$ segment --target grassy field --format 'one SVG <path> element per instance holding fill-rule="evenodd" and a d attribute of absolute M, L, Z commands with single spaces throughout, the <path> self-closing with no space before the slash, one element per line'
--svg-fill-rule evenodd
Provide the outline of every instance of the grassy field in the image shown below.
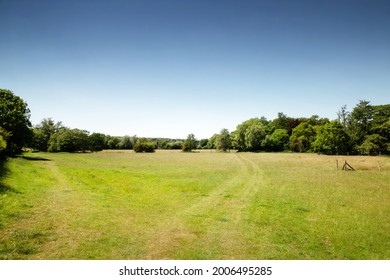
<path fill-rule="evenodd" d="M 213 152 L 185 153 L 173 151 L 158 151 L 153 154 L 136 154 L 130 151 L 109 151 L 91 154 L 56 154 L 42 153 L 26 154 L 22 157 L 11 159 L 1 168 L 0 199 L 0 259 L 390 259 L 390 157 L 334 157 L 309 154 L 271 153 L 217 153 Z M 358 171 L 352 172 L 336 171 L 336 158 L 340 166 L 345 159 Z"/>

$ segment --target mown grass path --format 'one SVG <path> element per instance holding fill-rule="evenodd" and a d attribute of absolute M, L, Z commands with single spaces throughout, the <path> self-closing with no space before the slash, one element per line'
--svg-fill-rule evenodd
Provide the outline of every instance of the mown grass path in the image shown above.
<path fill-rule="evenodd" d="M 26 156 L 48 160 L 11 159 L 7 165 L 10 171 L 1 179 L 0 208 L 0 259 L 386 259 L 390 258 L 390 158 L 348 157 L 349 162 L 357 168 L 357 172 L 335 171 L 335 160 L 342 157 L 326 157 L 314 155 L 283 154 L 221 153 L 184 153 L 160 151 L 154 154 L 139 154 L 119 151 L 90 154 L 30 154 Z M 376 170 L 377 160 L 381 160 L 381 171 Z"/>
<path fill-rule="evenodd" d="M 237 172 L 232 177 L 215 187 L 207 196 L 203 196 L 187 208 L 166 218 L 158 227 L 159 234 L 156 238 L 152 236 L 149 246 L 149 252 L 144 258 L 148 259 L 177 258 L 186 257 L 188 253 L 194 257 L 205 258 L 211 258 L 216 254 L 220 255 L 222 259 L 235 259 L 245 258 L 247 245 L 244 238 L 246 229 L 241 224 L 252 198 L 260 189 L 262 185 L 262 175 L 260 170 L 255 163 L 241 154 L 234 154 L 233 156 L 237 162 L 235 163 Z"/>

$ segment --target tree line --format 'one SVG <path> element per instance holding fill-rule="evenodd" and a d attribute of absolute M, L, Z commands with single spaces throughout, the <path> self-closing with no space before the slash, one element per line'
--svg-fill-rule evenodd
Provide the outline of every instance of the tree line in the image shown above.
<path fill-rule="evenodd" d="M 265 118 L 253 118 L 243 122 L 237 126 L 236 130 L 229 134 L 231 143 L 230 147 L 239 151 L 264 151 L 273 152 L 290 150 L 296 152 L 313 152 L 330 155 L 347 154 L 376 155 L 390 153 L 390 104 L 375 106 L 371 105 L 369 101 L 362 100 L 349 112 L 345 106 L 341 107 L 338 113 L 338 119 L 330 121 L 329 119 L 320 117 L 315 115 L 309 118 L 295 118 L 289 117 L 282 113 L 278 113 L 278 117 L 270 122 Z M 222 130 L 220 134 L 215 134 L 210 140 L 213 147 L 223 150 L 227 147 L 221 145 L 221 138 L 225 138 L 226 130 Z"/>
<path fill-rule="evenodd" d="M 180 149 L 185 152 L 190 152 L 195 149 L 215 149 L 226 152 L 232 149 L 239 151 L 257 152 L 261 151 L 270 152 L 288 151 L 301 152 L 315 152 L 329 155 L 344 154 L 362 154 L 373 155 L 390 153 L 390 104 L 374 106 L 367 101 L 361 101 L 349 112 L 345 105 L 339 110 L 337 120 L 331 120 L 314 115 L 309 118 L 293 118 L 281 113 L 273 120 L 268 120 L 264 117 L 249 119 L 237 125 L 236 130 L 230 133 L 227 129 L 223 129 L 208 139 L 197 140 L 194 134 L 189 134 L 186 139 L 152 138 L 140 138 L 136 136 L 112 136 L 99 133 L 89 133 L 88 131 L 64 126 L 61 122 L 56 122 L 50 118 L 44 119 L 38 124 L 33 127 L 30 121 L 30 112 L 26 102 L 8 90 L 0 89 L 0 157 L 21 152 L 23 148 L 27 147 L 37 151 L 56 152 L 94 152 L 106 149 L 132 149 L 136 152 L 153 152 L 157 149 Z"/>

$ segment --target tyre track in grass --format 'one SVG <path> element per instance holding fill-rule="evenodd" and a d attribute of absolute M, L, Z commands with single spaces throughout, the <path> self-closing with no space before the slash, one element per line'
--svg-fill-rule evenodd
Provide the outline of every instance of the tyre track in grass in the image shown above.
<path fill-rule="evenodd" d="M 56 162 L 48 162 L 47 166 L 51 171 L 53 177 L 57 179 L 56 184 L 52 187 L 47 199 L 47 203 L 41 207 L 45 213 L 45 218 L 50 219 L 55 226 L 53 228 L 53 239 L 45 244 L 45 248 L 37 258 L 46 259 L 112 259 L 125 258 L 120 250 L 116 247 L 111 251 L 104 247 L 104 245 L 100 246 L 99 241 L 103 239 L 108 242 L 112 241 L 115 245 L 117 239 L 122 237 L 127 234 L 117 223 L 119 216 L 106 215 L 108 210 L 106 208 L 102 209 L 100 200 L 94 200 L 91 196 L 88 186 L 78 185 L 78 181 L 72 183 L 72 178 L 67 176 L 59 167 Z"/>
<path fill-rule="evenodd" d="M 51 224 L 52 237 L 45 243 L 42 251 L 34 257 L 38 259 L 43 259 L 76 258 L 79 242 L 89 238 L 89 232 L 83 229 L 72 227 L 73 223 L 82 223 L 88 202 L 86 197 L 81 197 L 75 193 L 75 188 L 60 169 L 55 161 L 45 162 L 45 167 L 49 169 L 55 181 L 49 190 L 45 202 L 40 207 L 40 214 L 35 217 L 38 223 L 44 221 Z"/>
<path fill-rule="evenodd" d="M 258 192 L 262 185 L 263 174 L 255 162 L 249 159 L 247 154 L 231 154 L 234 156 L 238 170 L 236 174 L 216 187 L 207 197 L 202 197 L 184 210 L 178 213 L 173 213 L 161 222 L 148 237 L 149 243 L 147 247 L 147 253 L 142 257 L 145 259 L 156 259 L 199 258 L 203 259 L 208 258 L 215 258 L 216 254 L 224 259 L 238 259 L 245 258 L 248 244 L 243 236 L 243 231 L 246 230 L 243 226 L 247 209 L 250 206 L 252 197 Z"/>
<path fill-rule="evenodd" d="M 256 193 L 260 191 L 264 183 L 264 176 L 261 170 L 255 162 L 248 157 L 252 154 L 244 153 L 245 154 L 240 153 L 236 154 L 238 159 L 244 167 L 247 174 L 245 178 L 243 178 L 242 187 L 236 189 L 237 198 L 237 202 L 230 206 L 229 211 L 230 218 L 228 222 L 228 226 L 224 228 L 221 240 L 221 247 L 225 248 L 223 255 L 225 259 L 248 259 L 248 250 L 253 246 L 247 241 L 246 234 L 250 229 L 247 223 L 248 211 L 252 203 L 252 200 Z"/>
<path fill-rule="evenodd" d="M 64 217 L 63 213 L 72 212 L 76 212 L 77 208 L 74 204 L 74 198 L 67 193 L 69 186 L 64 175 L 59 170 L 55 162 L 51 161 L 36 163 L 47 170 L 51 177 L 51 183 L 44 186 L 45 190 L 42 194 L 42 199 L 38 202 L 32 202 L 31 209 L 26 219 L 22 222 L 14 225 L 9 231 L 8 236 L 17 235 L 26 235 L 25 240 L 21 240 L 22 244 L 17 244 L 16 247 L 23 246 L 23 243 L 28 244 L 31 254 L 27 255 L 28 259 L 51 259 L 58 258 L 59 250 L 55 245 L 58 243 L 63 243 L 64 240 L 69 240 L 73 238 L 68 235 L 67 225 L 69 221 Z"/>

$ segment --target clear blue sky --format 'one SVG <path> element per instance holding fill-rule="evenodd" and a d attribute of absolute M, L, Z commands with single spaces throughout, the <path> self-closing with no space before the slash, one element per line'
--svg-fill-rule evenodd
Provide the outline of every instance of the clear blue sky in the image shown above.
<path fill-rule="evenodd" d="M 364 0 L 286 1 L 276 0 L 79 0 L 60 1 L 50 0 L 0 0 L 0 88 L 10 89 L 27 102 L 32 113 L 31 120 L 35 125 L 48 116 L 70 127 L 114 135 L 129 135 L 184 138 L 191 132 L 198 138 L 207 138 L 225 128 L 233 131 L 237 124 L 252 117 L 275 118 L 280 111 L 292 117 L 309 117 L 314 114 L 334 119 L 341 106 L 346 104 L 350 110 L 360 100 L 369 100 L 373 105 L 390 103 L 390 1 Z"/>

